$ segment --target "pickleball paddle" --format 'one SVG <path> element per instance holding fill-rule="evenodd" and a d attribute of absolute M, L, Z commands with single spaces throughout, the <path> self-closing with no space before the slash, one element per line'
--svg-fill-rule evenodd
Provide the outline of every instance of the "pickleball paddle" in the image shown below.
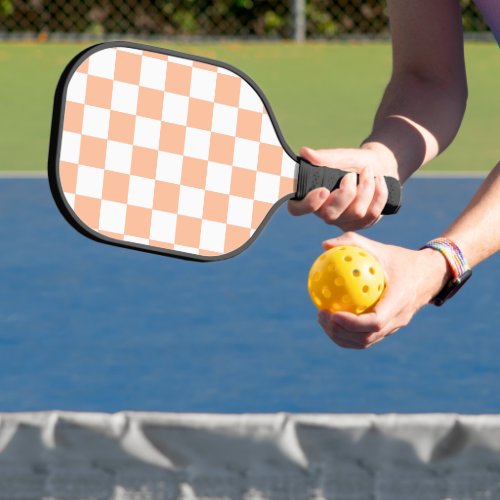
<path fill-rule="evenodd" d="M 336 189 L 346 172 L 333 168 L 314 166 L 294 154 L 284 140 L 267 99 L 255 83 L 241 71 L 225 63 L 164 49 L 127 42 L 107 42 L 90 47 L 79 54 L 68 64 L 59 81 L 55 95 L 48 168 L 51 191 L 62 214 L 80 232 L 96 241 L 177 257 L 203 261 L 218 260 L 236 255 L 252 243 L 276 209 L 287 199 L 302 199 L 310 190 L 324 186 L 331 190 Z M 397 179 L 386 177 L 389 195 L 383 214 L 395 213 L 400 206 L 401 188 Z"/>

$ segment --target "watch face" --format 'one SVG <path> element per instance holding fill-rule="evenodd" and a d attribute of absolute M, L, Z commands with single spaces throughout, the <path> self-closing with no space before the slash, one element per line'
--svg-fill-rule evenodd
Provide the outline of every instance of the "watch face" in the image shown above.
<path fill-rule="evenodd" d="M 465 273 L 460 276 L 449 281 L 444 287 L 441 291 L 431 302 L 435 305 L 440 306 L 449 299 L 455 295 L 468 280 L 472 274 L 472 270 L 468 269 Z"/>

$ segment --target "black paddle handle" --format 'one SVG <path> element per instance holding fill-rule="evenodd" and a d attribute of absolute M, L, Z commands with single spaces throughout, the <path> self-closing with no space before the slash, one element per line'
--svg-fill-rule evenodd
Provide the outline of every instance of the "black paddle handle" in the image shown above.
<path fill-rule="evenodd" d="M 299 167 L 298 174 L 297 191 L 293 199 L 296 200 L 302 200 L 311 190 L 321 187 L 325 187 L 331 191 L 338 188 L 343 177 L 350 172 L 324 166 L 316 166 L 304 159 L 299 157 L 298 160 Z M 388 197 L 387 202 L 382 212 L 383 215 L 395 214 L 401 206 L 402 190 L 400 183 L 395 177 L 384 176 L 388 190 Z M 359 182 L 359 175 L 357 175 L 357 182 Z"/>

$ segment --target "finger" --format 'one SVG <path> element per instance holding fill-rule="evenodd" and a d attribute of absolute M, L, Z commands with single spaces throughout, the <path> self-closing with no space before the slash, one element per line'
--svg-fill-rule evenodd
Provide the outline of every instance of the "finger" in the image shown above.
<path fill-rule="evenodd" d="M 344 212 L 343 217 L 346 223 L 363 220 L 367 214 L 369 208 L 373 201 L 375 190 L 375 180 L 371 166 L 361 170 L 359 174 L 359 179 L 356 191 L 356 195 L 354 199 Z"/>
<path fill-rule="evenodd" d="M 357 185 L 357 178 L 355 173 L 349 173 L 342 178 L 339 188 L 332 192 L 319 209 L 315 213 L 325 221 L 330 224 L 334 224 L 349 206 L 356 197 Z"/>
<path fill-rule="evenodd" d="M 359 349 L 365 348 L 367 344 L 367 338 L 370 334 L 362 335 L 364 334 L 357 334 L 346 330 L 338 324 L 335 320 L 337 313 L 330 313 L 329 311 L 323 310 L 318 315 L 318 321 L 324 330 L 331 339 L 343 347 L 347 347 Z"/>
<path fill-rule="evenodd" d="M 376 175 L 374 179 L 374 192 L 371 204 L 368 209 L 365 217 L 365 221 L 367 226 L 372 225 L 379 221 L 382 217 L 381 214 L 387 202 L 388 196 L 388 190 L 387 185 L 383 176 Z"/>
<path fill-rule="evenodd" d="M 325 202 L 331 193 L 325 188 L 319 188 L 314 190 L 307 194 L 305 198 L 299 201 L 290 200 L 287 205 L 290 214 L 296 216 L 304 215 L 309 213 L 316 212 Z"/>
<path fill-rule="evenodd" d="M 371 241 L 367 238 L 352 231 L 348 231 L 340 236 L 323 241 L 322 246 L 326 249 L 332 248 L 336 246 L 349 245 L 356 245 L 364 248 L 370 252 L 370 245 Z"/>

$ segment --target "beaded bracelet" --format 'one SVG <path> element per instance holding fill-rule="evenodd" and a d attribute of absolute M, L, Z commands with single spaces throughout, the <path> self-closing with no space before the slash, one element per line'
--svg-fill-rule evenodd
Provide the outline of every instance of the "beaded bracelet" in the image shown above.
<path fill-rule="evenodd" d="M 453 296 L 463 285 L 470 278 L 472 271 L 459 247 L 451 240 L 447 238 L 436 238 L 425 244 L 421 249 L 428 248 L 438 251 L 444 256 L 451 270 L 453 277 L 444 287 L 440 292 L 431 302 L 440 307 L 445 301 Z"/>

